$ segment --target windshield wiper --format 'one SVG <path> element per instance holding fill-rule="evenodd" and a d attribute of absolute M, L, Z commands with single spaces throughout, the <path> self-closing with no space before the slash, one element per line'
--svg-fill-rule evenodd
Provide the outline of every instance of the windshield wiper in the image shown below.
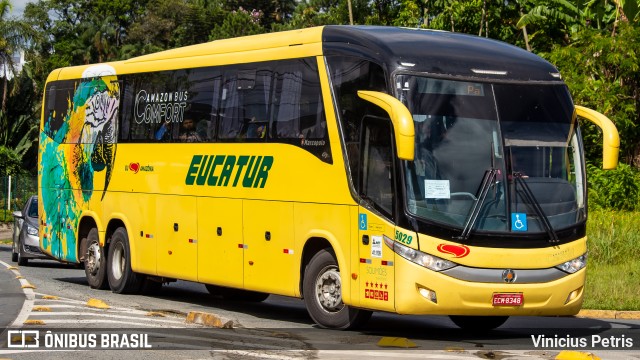
<path fill-rule="evenodd" d="M 498 169 L 492 168 L 486 171 L 484 176 L 482 182 L 477 199 L 468 217 L 461 235 L 455 239 L 465 241 L 469 238 L 471 231 L 474 227 L 482 207 L 485 201 L 491 185 L 494 183 L 497 177 Z"/>
<path fill-rule="evenodd" d="M 545 214 L 539 203 L 532 192 L 530 188 L 523 178 L 524 178 L 523 174 L 519 172 L 512 173 L 516 183 L 516 185 L 520 184 L 522 188 L 522 192 L 524 196 L 526 201 L 531 205 L 541 221 L 549 237 L 549 243 L 555 243 L 560 242 L 555 231 L 550 223 L 548 218 Z"/>

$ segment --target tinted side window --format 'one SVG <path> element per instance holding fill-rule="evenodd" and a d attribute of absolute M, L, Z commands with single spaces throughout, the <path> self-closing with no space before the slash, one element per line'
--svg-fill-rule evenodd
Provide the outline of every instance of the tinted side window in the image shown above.
<path fill-rule="evenodd" d="M 332 159 L 316 58 L 304 58 L 224 66 L 127 75 L 122 76 L 123 112 L 119 136 L 122 141 L 139 142 L 189 142 L 193 141 L 214 142 L 270 142 L 291 144 L 306 150 L 325 162 L 332 163 Z M 190 135 L 184 136 L 188 123 Z"/>
<path fill-rule="evenodd" d="M 327 163 L 332 163 L 331 153 L 320 83 L 316 59 L 301 59 L 279 62 L 275 79 L 274 107 L 269 130 L 269 141 L 292 144 L 303 148 Z"/>
<path fill-rule="evenodd" d="M 370 90 L 388 93 L 383 69 L 377 64 L 356 57 L 327 57 L 335 98 L 338 106 L 340 123 L 345 141 L 349 165 L 354 185 L 359 184 L 358 171 L 360 156 L 360 146 L 359 139 L 363 117 L 369 115 L 383 117 L 389 116 L 382 109 L 358 97 L 357 90 Z"/>
<path fill-rule="evenodd" d="M 229 66 L 224 69 L 224 80 L 221 93 L 219 139 L 228 142 L 260 142 L 264 141 L 289 144 L 303 148 L 325 162 L 332 163 L 332 159 L 320 84 L 317 68 L 317 60 L 308 58 Z"/>
<path fill-rule="evenodd" d="M 252 63 L 253 69 L 245 65 L 225 68 L 224 84 L 222 90 L 220 120 L 219 139 L 226 141 L 238 141 L 247 142 L 264 141 L 270 112 L 272 97 L 272 84 L 274 76 L 274 71 L 272 63 L 262 63 L 257 66 Z"/>

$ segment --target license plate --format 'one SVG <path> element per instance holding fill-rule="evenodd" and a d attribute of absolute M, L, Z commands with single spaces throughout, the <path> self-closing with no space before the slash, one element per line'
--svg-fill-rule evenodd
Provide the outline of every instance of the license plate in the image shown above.
<path fill-rule="evenodd" d="M 521 306 L 524 302 L 524 298 L 523 294 L 519 293 L 493 293 L 492 306 Z"/>

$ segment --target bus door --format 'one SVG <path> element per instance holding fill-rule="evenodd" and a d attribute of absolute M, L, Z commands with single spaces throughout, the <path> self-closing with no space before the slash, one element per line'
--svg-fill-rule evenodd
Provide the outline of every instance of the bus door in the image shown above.
<path fill-rule="evenodd" d="M 360 172 L 359 191 L 364 204 L 359 206 L 358 222 L 359 236 L 359 264 L 360 306 L 367 308 L 394 311 L 394 253 L 384 244 L 385 238 L 394 239 L 394 224 L 388 220 L 393 218 L 393 211 L 395 204 L 393 153 L 391 124 L 389 119 L 373 117 L 366 117 L 363 121 L 360 144 Z"/>
<path fill-rule="evenodd" d="M 157 199 L 157 207 L 156 228 L 158 259 L 157 265 L 158 275 L 193 281 L 197 281 L 197 254 L 198 250 L 196 204 L 196 198 L 189 196 L 167 196 L 159 195 Z"/>

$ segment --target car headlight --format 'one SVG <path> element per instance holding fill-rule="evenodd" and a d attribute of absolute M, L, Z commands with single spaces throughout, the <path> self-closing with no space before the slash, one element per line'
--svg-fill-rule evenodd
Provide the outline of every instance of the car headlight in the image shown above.
<path fill-rule="evenodd" d="M 586 266 L 587 260 L 587 253 L 584 254 L 574 259 L 568 261 L 564 263 L 557 266 L 555 267 L 557 268 L 568 273 L 572 274 L 578 271 Z"/>
<path fill-rule="evenodd" d="M 28 235 L 34 236 L 38 236 L 38 228 L 32 227 L 34 226 L 27 225 L 27 226 L 26 230 Z"/>
<path fill-rule="evenodd" d="M 414 263 L 434 271 L 443 271 L 457 266 L 457 264 L 453 262 L 413 249 L 404 245 L 385 236 L 384 237 L 385 244 L 400 256 Z"/>

